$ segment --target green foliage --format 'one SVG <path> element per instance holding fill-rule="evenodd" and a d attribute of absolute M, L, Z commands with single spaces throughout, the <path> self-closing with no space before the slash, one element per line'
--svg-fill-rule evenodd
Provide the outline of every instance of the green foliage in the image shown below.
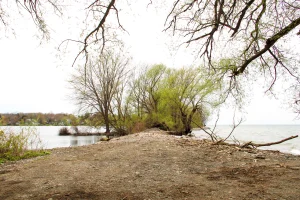
<path fill-rule="evenodd" d="M 0 130 L 0 163 L 7 161 L 12 161 L 40 156 L 49 154 L 49 152 L 40 149 L 38 150 L 36 149 L 40 148 L 40 141 L 37 136 L 36 129 L 32 128 L 28 127 L 30 128 L 25 128 L 21 130 L 18 134 L 11 132 L 6 132 L 2 130 Z"/>
<path fill-rule="evenodd" d="M 179 132 L 184 133 L 189 133 L 194 125 L 203 126 L 207 120 L 209 113 L 209 108 L 213 108 L 219 104 L 219 96 L 218 92 L 221 87 L 220 83 L 212 80 L 210 76 L 199 68 L 192 67 L 177 69 L 168 69 L 164 66 L 160 65 L 156 65 L 146 71 L 145 75 L 138 76 L 135 81 L 134 88 L 133 86 L 129 98 L 133 106 L 139 105 L 141 107 L 134 109 L 138 112 L 139 120 L 144 122 L 147 127 L 157 127 Z"/>
<path fill-rule="evenodd" d="M 220 72 L 218 73 L 222 73 L 227 72 L 229 71 L 234 72 L 237 70 L 237 65 L 234 59 L 224 58 L 222 59 L 221 59 L 217 65 L 220 66 Z"/>

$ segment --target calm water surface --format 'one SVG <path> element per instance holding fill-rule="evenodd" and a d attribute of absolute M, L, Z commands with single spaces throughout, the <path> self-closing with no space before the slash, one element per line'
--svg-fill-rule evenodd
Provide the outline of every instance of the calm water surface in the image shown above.
<path fill-rule="evenodd" d="M 1 129 L 5 129 L 14 131 L 18 132 L 23 128 L 30 128 L 37 129 L 37 133 L 38 133 L 42 143 L 43 148 L 48 149 L 59 147 L 63 147 L 80 146 L 86 145 L 93 144 L 99 141 L 99 136 L 60 136 L 58 135 L 59 131 L 59 129 L 63 127 L 64 126 L 36 126 L 32 127 L 12 126 L 8 126 L 4 127 L 0 127 Z M 79 127 L 81 132 L 88 131 L 92 132 L 95 131 L 99 131 L 104 132 L 104 128 L 96 129 L 88 127 Z M 71 127 L 67 127 L 70 129 L 71 131 Z"/>

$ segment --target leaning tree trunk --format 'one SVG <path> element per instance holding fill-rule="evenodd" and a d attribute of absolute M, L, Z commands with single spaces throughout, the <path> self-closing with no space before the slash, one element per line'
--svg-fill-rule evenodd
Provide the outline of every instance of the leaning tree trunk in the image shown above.
<path fill-rule="evenodd" d="M 181 113 L 181 120 L 183 124 L 184 127 L 183 134 L 186 135 L 190 133 L 191 133 L 192 130 L 191 125 L 191 116 L 188 117 L 185 113 Z"/>
<path fill-rule="evenodd" d="M 197 108 L 193 108 L 193 109 L 189 115 L 188 115 L 181 111 L 181 119 L 184 126 L 184 134 L 188 134 L 192 132 L 192 128 L 191 123 L 192 125 L 192 120 L 193 116 L 197 110 Z"/>

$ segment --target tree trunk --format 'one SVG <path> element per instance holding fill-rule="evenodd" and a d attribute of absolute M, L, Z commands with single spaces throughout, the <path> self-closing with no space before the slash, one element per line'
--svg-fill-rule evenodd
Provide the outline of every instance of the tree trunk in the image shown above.
<path fill-rule="evenodd" d="M 105 124 L 106 132 L 104 132 L 108 135 L 110 132 L 110 122 L 108 113 L 108 109 L 107 111 L 106 109 L 105 114 L 104 120 Z"/>
<path fill-rule="evenodd" d="M 188 121 L 190 121 L 189 118 L 191 117 L 187 117 L 187 115 L 185 113 L 181 112 L 181 120 L 183 124 L 184 128 L 184 133 L 182 134 L 186 134 L 185 135 L 189 133 L 191 133 L 191 122 Z"/>
<path fill-rule="evenodd" d="M 108 97 L 104 97 L 104 110 L 103 108 L 104 112 L 104 123 L 105 121 L 106 132 L 105 132 L 108 136 L 110 132 L 110 127 L 109 112 L 110 101 L 107 99 L 109 99 Z"/>
<path fill-rule="evenodd" d="M 192 118 L 194 114 L 197 110 L 196 106 L 191 112 L 190 115 L 185 114 L 182 110 L 181 113 L 181 119 L 184 126 L 184 134 L 188 134 L 192 132 L 192 128 L 191 126 L 192 122 Z"/>
<path fill-rule="evenodd" d="M 187 124 L 185 128 L 185 133 L 186 135 L 192 132 L 191 127 L 191 126 Z"/>
<path fill-rule="evenodd" d="M 110 134 L 110 128 L 109 123 L 106 119 L 105 121 L 106 133 L 105 131 L 106 134 Z"/>

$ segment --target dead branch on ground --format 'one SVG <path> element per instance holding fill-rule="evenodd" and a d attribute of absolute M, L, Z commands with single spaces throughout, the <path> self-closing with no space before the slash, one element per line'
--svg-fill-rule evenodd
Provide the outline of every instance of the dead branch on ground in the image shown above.
<path fill-rule="evenodd" d="M 217 119 L 215 122 L 214 128 L 212 130 L 210 129 L 206 129 L 200 126 L 199 126 L 202 131 L 209 135 L 213 143 L 211 144 L 216 145 L 222 145 L 233 146 L 241 148 L 244 148 L 255 149 L 259 147 L 266 146 L 270 146 L 282 143 L 284 142 L 298 137 L 298 135 L 288 137 L 279 141 L 266 143 L 255 143 L 251 141 L 243 144 L 240 143 L 240 141 L 233 137 L 234 141 L 234 144 L 226 142 L 225 142 L 232 134 L 235 129 L 242 123 L 243 119 L 240 119 L 238 123 L 236 125 L 235 120 L 235 116 L 234 114 L 233 121 L 233 127 L 231 131 L 228 136 L 224 139 L 220 139 L 215 132 L 215 130 L 217 123 L 219 119 L 219 113 L 218 111 Z M 197 125 L 195 122 L 194 123 Z"/>
<path fill-rule="evenodd" d="M 265 146 L 269 146 L 279 144 L 284 142 L 298 137 L 298 135 L 294 135 L 296 136 L 293 136 L 283 139 L 279 141 L 267 143 L 263 143 L 259 144 L 258 143 L 254 143 L 251 141 L 239 146 L 239 147 L 244 148 L 255 148 Z"/>

